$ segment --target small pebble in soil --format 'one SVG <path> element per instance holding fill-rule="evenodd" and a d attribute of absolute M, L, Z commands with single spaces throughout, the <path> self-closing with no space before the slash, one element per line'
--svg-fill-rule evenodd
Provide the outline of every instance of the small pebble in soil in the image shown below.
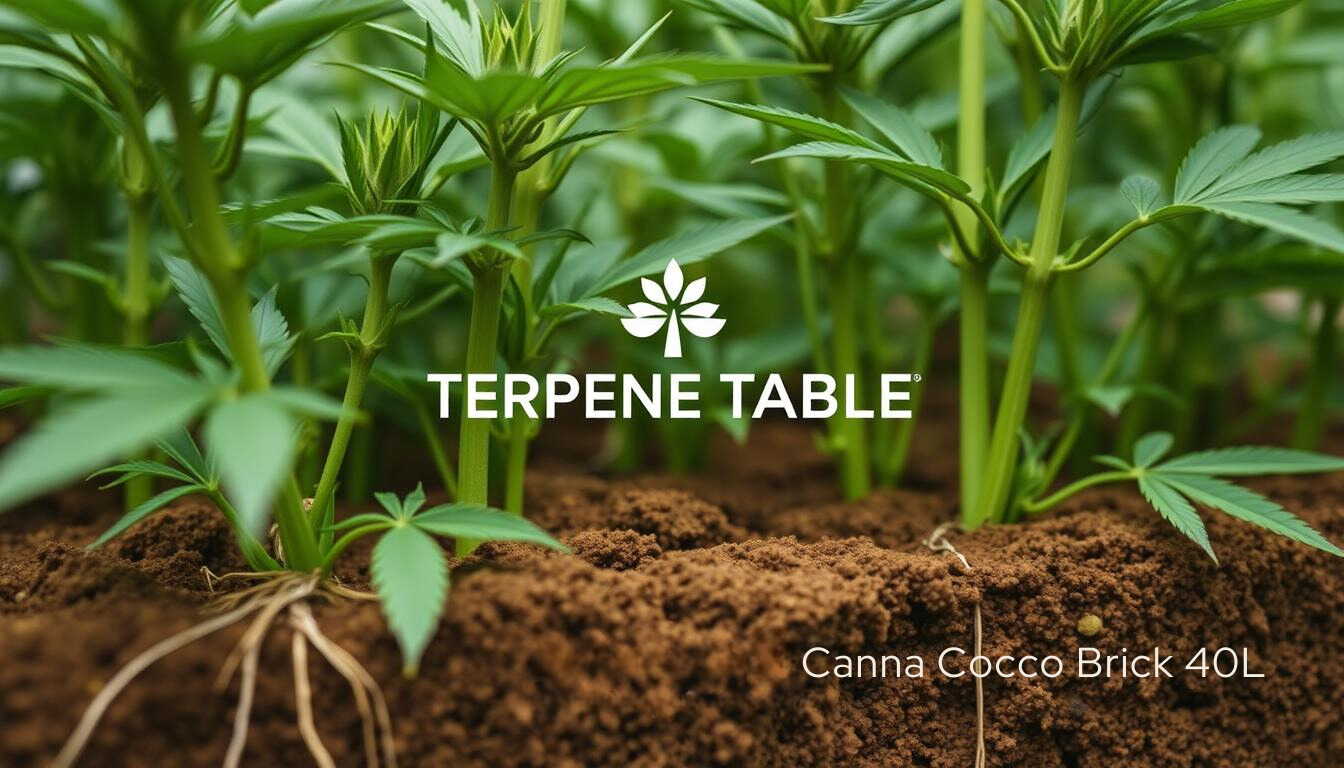
<path fill-rule="evenodd" d="M 1077 623 L 1077 631 L 1081 634 L 1089 637 L 1097 635 L 1103 629 L 1103 623 L 1101 618 L 1094 614 L 1089 613 L 1081 617 Z"/>

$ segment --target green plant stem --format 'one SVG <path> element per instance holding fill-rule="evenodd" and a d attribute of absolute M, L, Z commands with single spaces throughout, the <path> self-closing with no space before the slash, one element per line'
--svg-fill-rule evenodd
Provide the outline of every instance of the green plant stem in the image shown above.
<path fill-rule="evenodd" d="M 151 207 L 149 197 L 128 193 L 126 197 L 127 211 L 127 242 L 124 284 L 122 291 L 123 338 L 127 347 L 143 347 L 149 342 L 148 321 L 150 313 L 150 256 L 149 247 Z M 146 474 L 132 478 L 125 485 L 124 498 L 127 510 L 133 509 L 149 499 L 153 491 L 153 479 Z"/>
<path fill-rule="evenodd" d="M 450 462 L 441 437 L 438 431 L 438 422 L 431 417 L 429 411 L 417 402 L 415 410 L 418 423 L 441 481 L 451 498 L 457 498 L 459 493 L 456 473 Z"/>
<path fill-rule="evenodd" d="M 220 200 L 212 167 L 191 102 L 187 78 L 190 68 L 179 61 L 168 65 L 175 68 L 177 76 L 170 79 L 167 97 L 176 133 L 181 177 L 193 219 L 191 230 L 199 266 L 210 281 L 219 305 L 221 319 L 233 358 L 240 371 L 242 390 L 246 392 L 267 391 L 270 384 L 260 346 L 251 324 L 251 303 L 244 284 L 245 267 L 238 258 L 220 211 Z M 295 484 L 289 482 L 280 495 L 275 511 L 289 568 L 301 572 L 313 572 L 320 564 L 316 537 L 304 512 Z"/>
<path fill-rule="evenodd" d="M 51 286 L 46 277 L 33 260 L 31 254 L 17 233 L 5 233 L 3 243 L 8 249 L 24 280 L 45 307 L 52 310 L 62 309 L 66 303 Z"/>
<path fill-rule="evenodd" d="M 515 514 L 522 514 L 524 507 L 524 483 L 529 445 L 531 440 L 531 423 L 526 417 L 520 416 L 510 420 L 506 443 L 507 451 L 506 455 L 504 509 Z"/>
<path fill-rule="evenodd" d="M 280 566 L 265 550 L 260 541 L 241 525 L 236 512 L 232 506 L 219 490 L 211 490 L 206 494 L 225 517 L 233 528 L 241 550 L 248 565 L 258 572 L 279 570 Z"/>
<path fill-rule="evenodd" d="M 1148 318 L 1151 301 L 1145 299 L 1139 305 L 1134 314 L 1110 349 L 1092 384 L 1097 387 L 1106 386 L 1114 377 Z M 1080 392 L 1080 400 L 1075 404 L 1073 416 L 1068 427 L 1054 447 L 1048 463 L 1042 488 L 1047 488 L 1052 484 L 1071 454 L 1088 420 L 1086 403 L 1082 401 Z"/>
<path fill-rule="evenodd" d="M 376 522 L 355 528 L 341 536 L 326 552 L 320 565 L 320 571 L 324 574 L 329 574 L 333 565 L 340 555 L 353 543 L 363 537 L 381 531 L 386 530 L 390 527 L 388 523 Z"/>
<path fill-rule="evenodd" d="M 552 189 L 552 156 L 548 154 L 517 176 L 512 212 L 520 237 L 532 234 L 540 229 L 543 206 Z M 533 432 L 526 416 L 518 415 L 507 426 L 507 459 L 505 477 L 505 509 L 519 514 L 523 513 L 523 476 L 526 470 L 528 448 Z M 567 0 L 540 0 L 536 60 L 549 61 L 561 52 Z M 532 292 L 532 250 L 529 246 L 528 258 L 515 260 L 512 265 L 513 276 L 521 288 L 523 333 L 521 355 L 528 356 L 534 348 L 535 315 Z M 532 146 L 542 145 L 554 139 L 560 119 L 552 117 L 543 123 L 540 140 Z M 523 365 L 526 361 L 509 361 Z"/>
<path fill-rule="evenodd" d="M 389 254 L 375 254 L 369 258 L 370 278 L 365 308 L 358 340 L 350 343 L 350 368 L 340 416 L 337 421 L 314 497 L 310 515 L 315 528 L 328 527 L 333 524 L 334 495 L 351 436 L 357 421 L 374 363 L 382 346 L 382 337 L 388 313 L 388 300 L 391 275 L 397 256 Z M 330 534 L 322 534 L 324 548 L 330 546 Z"/>
<path fill-rule="evenodd" d="M 473 271 L 474 294 L 469 326 L 464 379 L 476 374 L 494 374 L 503 292 L 510 268 L 506 260 L 502 263 L 491 262 L 477 265 Z M 469 418 L 463 413 L 459 443 L 458 502 L 487 505 L 489 493 L 490 437 L 491 427 L 489 420 Z M 508 228 L 517 173 L 500 162 L 492 164 L 491 187 L 486 227 L 490 232 Z M 459 557 L 468 554 L 477 546 L 475 541 L 461 540 L 456 543 Z"/>
<path fill-rule="evenodd" d="M 1023 510 L 1028 513 L 1035 513 L 1043 511 L 1088 488 L 1107 483 L 1131 480 L 1135 477 L 1131 472 L 1117 470 L 1093 475 L 1074 482 L 1048 497 L 1038 501 L 1024 502 L 1022 506 Z"/>
<path fill-rule="evenodd" d="M 1019 432 L 1024 423 L 1048 296 L 1052 268 L 1057 255 L 1066 209 L 1069 181 L 1084 90 L 1082 83 L 1067 77 L 1061 80 L 1056 130 L 1043 184 L 1041 203 L 1030 253 L 1031 266 L 1024 275 L 1012 350 L 991 440 L 984 484 L 970 515 L 963 520 L 965 528 L 972 529 L 989 522 L 999 522 L 1004 519 L 1019 450 Z"/>
<path fill-rule="evenodd" d="M 925 388 L 924 382 L 912 385 L 911 397 L 909 403 L 911 418 L 901 421 L 897 428 L 888 458 L 883 470 L 883 484 L 894 486 L 899 484 L 905 471 L 916 425 L 922 406 Z M 921 315 L 915 346 L 911 371 L 923 375 L 927 372 L 932 355 L 934 336 L 936 329 L 932 308 L 925 308 Z"/>
<path fill-rule="evenodd" d="M 1320 301 L 1321 317 L 1314 341 L 1312 356 L 1299 412 L 1295 424 L 1292 439 L 1293 448 L 1311 450 L 1318 447 L 1323 434 L 1326 415 L 1326 400 L 1330 382 L 1335 374 L 1338 341 L 1337 320 L 1341 304 L 1340 297 L 1329 297 Z"/>
<path fill-rule="evenodd" d="M 981 472 L 989 447 L 990 407 L 988 336 L 988 286 L 990 267 L 988 260 L 977 261 L 977 256 L 957 248 L 961 264 L 959 282 L 960 314 L 959 318 L 960 472 L 961 501 L 963 510 L 973 509 L 981 490 Z M 971 188 L 970 194 L 978 197 L 983 189 L 986 160 L 985 106 L 987 8 L 985 0 L 964 0 L 961 12 L 961 39 L 959 69 L 959 107 L 957 133 L 957 171 Z M 957 227 L 973 239 L 978 224 L 973 213 L 960 206 L 956 210 Z"/>
<path fill-rule="evenodd" d="M 852 225 L 854 212 L 853 175 L 849 166 L 839 162 L 825 163 L 824 189 L 825 235 L 831 270 L 829 285 L 833 358 L 832 373 L 843 388 L 846 375 L 854 374 L 856 382 L 851 402 L 841 407 L 833 419 L 832 437 L 838 442 L 842 491 L 847 500 L 866 496 L 871 488 L 866 426 L 863 420 L 845 417 L 845 409 L 861 407 L 863 400 L 859 383 L 863 374 L 859 346 L 858 314 L 862 306 L 858 254 L 853 246 Z M 844 125 L 848 112 L 839 96 L 839 83 L 827 82 L 822 84 L 826 118 Z"/>

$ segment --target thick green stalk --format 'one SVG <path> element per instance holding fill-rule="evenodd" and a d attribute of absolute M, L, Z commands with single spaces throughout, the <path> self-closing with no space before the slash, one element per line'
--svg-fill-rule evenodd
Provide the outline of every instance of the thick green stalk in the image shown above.
<path fill-rule="evenodd" d="M 179 77 L 172 80 L 167 95 L 176 133 L 182 182 L 193 217 L 191 230 L 200 267 L 210 281 L 218 301 L 222 323 L 232 356 L 241 373 L 241 386 L 244 391 L 265 391 L 271 386 L 260 346 L 252 327 L 250 299 L 244 285 L 244 272 L 220 212 L 220 201 L 213 170 L 191 102 L 185 72 L 179 70 Z M 297 493 L 290 482 L 277 501 L 275 512 L 289 569 L 309 573 L 320 565 L 316 536 L 308 521 Z"/>
<path fill-rule="evenodd" d="M 844 254 L 835 260 L 830 285 L 832 320 L 832 342 L 835 360 L 834 371 L 840 386 L 844 386 L 846 375 L 855 375 L 855 391 L 850 393 L 853 401 L 837 412 L 836 421 L 841 453 L 841 475 L 842 489 L 847 499 L 857 499 L 867 495 L 870 490 L 870 469 L 868 461 L 867 428 L 863 420 L 845 417 L 844 408 L 861 406 L 863 400 L 859 384 L 862 374 L 858 344 L 857 311 L 856 300 L 860 294 L 857 259 L 854 254 Z"/>
<path fill-rule="evenodd" d="M 507 441 L 505 480 L 504 510 L 518 514 L 522 514 L 524 507 L 524 484 L 530 438 L 530 421 L 523 415 L 510 420 Z"/>
<path fill-rule="evenodd" d="M 960 337 L 959 352 L 961 499 L 963 511 L 973 508 L 980 494 L 981 474 L 989 444 L 990 400 L 988 338 L 988 260 L 976 262 L 973 254 L 959 253 L 962 263 L 959 286 L 960 302 Z M 971 194 L 978 196 L 984 188 L 986 159 L 985 106 L 987 8 L 985 0 L 964 0 L 962 5 L 959 73 L 958 174 L 971 186 Z M 973 240 L 978 225 L 973 213 L 960 206 L 957 211 L 959 227 Z"/>
<path fill-rule="evenodd" d="M 1004 517 L 1018 457 L 1019 432 L 1024 423 L 1048 296 L 1052 266 L 1057 256 L 1066 208 L 1070 174 L 1084 89 L 1076 80 L 1066 78 L 1061 81 L 1056 130 L 1043 184 L 1041 204 L 1029 257 L 1031 263 L 1024 277 L 1012 350 L 991 440 L 984 484 L 975 506 L 963 522 L 969 530 L 989 522 L 1000 522 Z"/>
<path fill-rule="evenodd" d="M 484 264 L 474 269 L 474 294 L 469 326 L 465 368 L 466 377 L 476 374 L 490 374 L 495 372 L 499 324 L 504 287 L 508 278 L 510 267 L 507 262 Z M 491 424 L 489 420 L 469 418 L 464 411 L 459 442 L 458 501 L 465 503 L 487 504 L 489 493 L 490 436 Z M 501 163 L 492 166 L 491 186 L 486 228 L 492 231 L 508 228 L 516 178 L 516 173 Z M 462 540 L 457 543 L 458 555 L 464 556 L 474 549 L 476 542 Z"/>
<path fill-rule="evenodd" d="M 843 388 L 846 375 L 853 374 L 856 381 L 853 402 L 840 407 L 833 419 L 832 437 L 838 442 L 842 491 L 846 499 L 856 499 L 867 495 L 871 487 L 866 425 L 862 419 L 846 418 L 845 408 L 862 406 L 860 381 L 863 373 L 859 347 L 858 314 L 862 307 L 858 257 L 853 240 L 854 203 L 852 199 L 853 175 L 849 166 L 838 161 L 825 164 L 824 214 L 826 245 L 830 259 L 831 273 L 829 283 L 830 309 L 832 320 L 832 373 Z M 848 111 L 839 96 L 839 83 L 826 81 L 822 85 L 826 117 L 834 123 L 847 123 Z"/>
<path fill-rule="evenodd" d="M 385 254 L 375 254 L 369 258 L 370 275 L 369 288 L 358 341 L 350 344 L 350 368 L 340 416 L 337 421 L 314 497 L 310 514 L 314 522 L 326 527 L 332 523 L 333 498 L 352 433 L 355 427 L 373 366 L 382 345 L 382 334 L 387 317 L 390 278 L 397 257 Z M 323 534 L 323 545 L 329 546 L 331 534 Z"/>
<path fill-rule="evenodd" d="M 513 211 L 519 234 L 524 236 L 537 232 L 540 226 L 543 204 L 550 193 L 551 155 L 546 155 L 518 176 L 514 196 Z M 521 514 L 523 510 L 523 476 L 526 470 L 528 446 L 533 435 L 530 422 L 520 414 L 509 423 L 506 437 L 507 457 L 505 480 L 505 510 Z M 548 62 L 561 53 L 567 0 L 541 0 L 538 24 L 538 38 L 535 56 L 537 61 Z M 512 266 L 513 275 L 522 290 L 524 326 L 523 355 L 531 354 L 533 343 L 532 255 L 529 251 L 529 258 L 515 260 Z M 538 144 L 552 140 L 559 119 L 552 118 L 545 121 Z"/>
<path fill-rule="evenodd" d="M 1293 447 L 1310 451 L 1318 447 L 1323 433 L 1326 416 L 1326 399 L 1330 383 L 1335 374 L 1338 341 L 1337 320 L 1341 304 L 1340 297 L 1330 297 L 1320 301 L 1321 313 L 1320 323 L 1314 340 L 1313 351 L 1302 401 L 1295 425 L 1292 440 Z"/>
<path fill-rule="evenodd" d="M 149 245 L 151 208 L 149 198 L 127 193 L 127 244 L 124 283 L 122 294 L 123 328 L 124 344 L 129 347 L 141 347 L 148 343 L 148 320 L 150 312 L 150 258 Z M 138 476 L 125 483 L 124 498 L 127 510 L 133 509 L 151 497 L 153 490 L 153 480 L 148 476 Z"/>

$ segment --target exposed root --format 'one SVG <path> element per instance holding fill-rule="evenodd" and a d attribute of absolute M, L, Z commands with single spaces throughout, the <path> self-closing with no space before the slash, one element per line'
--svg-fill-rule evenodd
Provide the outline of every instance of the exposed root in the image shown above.
<path fill-rule="evenodd" d="M 311 688 L 308 672 L 307 642 L 303 634 L 295 632 L 292 637 L 292 650 L 298 727 L 309 750 L 319 768 L 336 768 L 335 763 L 322 741 L 313 718 Z"/>
<path fill-rule="evenodd" d="M 312 646 L 346 679 L 352 690 L 363 725 L 367 765 L 374 767 L 379 765 L 379 740 L 382 748 L 382 760 L 387 768 L 396 768 L 394 738 L 389 711 L 383 693 L 371 674 L 350 654 L 323 634 L 307 605 L 300 603 L 291 607 L 290 620 L 297 630 L 305 635 Z"/>
<path fill-rule="evenodd" d="M 341 599 L 370 599 L 367 595 L 313 577 L 293 574 L 245 573 L 217 576 L 203 568 L 209 588 L 225 580 L 253 580 L 261 583 L 219 597 L 210 608 L 224 612 L 165 639 L 133 658 L 109 680 L 91 703 L 52 764 L 60 768 L 73 767 L 108 708 L 126 686 L 156 662 L 190 644 L 251 617 L 251 622 L 225 661 L 215 684 L 221 689 L 226 688 L 236 673 L 240 673 L 240 686 L 232 733 L 224 761 L 225 768 L 238 768 L 245 749 L 262 647 L 277 618 L 285 612 L 293 629 L 292 650 L 298 727 L 306 745 L 320 768 L 334 768 L 335 763 L 320 739 L 313 713 L 307 651 L 310 644 L 350 685 L 361 720 L 366 759 L 369 768 L 396 768 L 391 717 L 379 685 L 356 659 L 321 632 L 307 602 L 312 598 Z"/>

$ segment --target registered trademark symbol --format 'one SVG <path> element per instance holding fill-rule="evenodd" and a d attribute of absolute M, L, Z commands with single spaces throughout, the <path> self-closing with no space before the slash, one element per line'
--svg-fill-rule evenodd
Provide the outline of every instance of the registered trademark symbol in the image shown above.
<path fill-rule="evenodd" d="M 922 378 L 920 374 L 914 374 L 912 380 L 912 381 L 916 383 L 920 382 Z"/>

